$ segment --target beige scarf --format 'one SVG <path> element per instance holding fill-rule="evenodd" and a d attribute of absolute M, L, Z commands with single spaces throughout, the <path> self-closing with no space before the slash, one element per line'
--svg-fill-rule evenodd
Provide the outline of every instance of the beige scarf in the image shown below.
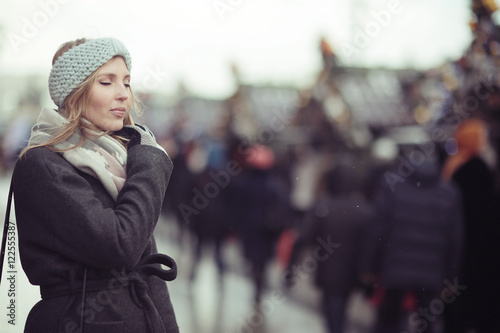
<path fill-rule="evenodd" d="M 90 129 L 84 129 L 87 138 L 82 145 L 76 148 L 82 137 L 80 130 L 75 131 L 67 140 L 54 145 L 57 150 L 64 150 L 61 156 L 77 169 L 99 179 L 112 198 L 116 201 L 119 192 L 123 186 L 126 178 L 126 170 L 127 152 L 125 147 L 112 137 Z M 46 143 L 50 140 L 55 132 L 60 128 L 68 124 L 67 119 L 60 115 L 57 111 L 43 108 L 40 113 L 37 123 L 32 129 L 29 142 L 29 146 Z"/>

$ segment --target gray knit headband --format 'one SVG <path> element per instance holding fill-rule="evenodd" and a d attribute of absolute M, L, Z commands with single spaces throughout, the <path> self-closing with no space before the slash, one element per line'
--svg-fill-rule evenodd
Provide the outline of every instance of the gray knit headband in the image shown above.
<path fill-rule="evenodd" d="M 115 56 L 122 56 L 129 71 L 131 70 L 131 58 L 125 46 L 118 40 L 114 38 L 101 38 L 87 41 L 70 49 L 64 53 L 57 59 L 52 67 L 49 77 L 49 91 L 52 99 L 59 108 L 63 107 L 65 98 L 82 82 L 92 73 Z"/>

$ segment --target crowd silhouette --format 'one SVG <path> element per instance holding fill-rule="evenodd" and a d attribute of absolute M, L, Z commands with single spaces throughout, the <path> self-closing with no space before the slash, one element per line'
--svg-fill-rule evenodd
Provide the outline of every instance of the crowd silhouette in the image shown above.
<path fill-rule="evenodd" d="M 319 48 L 325 65 L 311 90 L 297 92 L 293 106 L 269 134 L 270 117 L 258 117 L 258 110 L 253 110 L 251 87 L 242 84 L 231 98 L 225 101 L 214 127 L 191 141 L 179 141 L 185 122 L 171 128 L 171 137 L 176 143 L 176 170 L 167 194 L 174 202 L 169 206 L 183 228 L 195 235 L 195 258 L 199 258 L 201 245 L 212 242 L 221 280 L 226 266 L 220 254 L 221 243 L 230 238 L 239 240 L 254 290 L 254 302 L 258 305 L 266 288 L 266 267 L 284 262 L 282 283 L 291 291 L 298 277 L 292 266 L 316 247 L 321 236 L 338 246 L 316 258 L 315 280 L 322 296 L 321 306 L 328 332 L 348 332 L 346 304 L 354 291 L 361 290 L 374 307 L 377 315 L 373 327 L 374 332 L 497 332 L 499 310 L 496 302 L 498 291 L 498 246 L 494 241 L 500 236 L 498 212 L 494 207 L 499 193 L 498 172 L 500 90 L 498 86 L 498 29 L 490 16 L 496 9 L 489 1 L 473 1 L 472 7 L 476 20 L 470 24 L 475 38 L 463 57 L 438 68 L 410 76 L 400 75 L 400 91 L 404 105 L 395 118 L 360 121 L 343 96 L 341 87 L 347 77 L 360 75 L 358 71 L 343 67 L 326 39 L 321 39 Z M 197 194 L 204 194 L 208 204 L 192 214 L 189 224 L 177 210 L 180 203 L 195 203 Z M 190 170 L 189 159 L 197 159 L 204 167 L 200 170 Z M 466 130 L 472 124 L 477 127 L 475 135 Z M 418 137 L 412 137 L 415 127 L 420 131 Z M 395 128 L 404 135 L 392 135 Z M 227 179 L 214 176 L 225 174 Z"/>

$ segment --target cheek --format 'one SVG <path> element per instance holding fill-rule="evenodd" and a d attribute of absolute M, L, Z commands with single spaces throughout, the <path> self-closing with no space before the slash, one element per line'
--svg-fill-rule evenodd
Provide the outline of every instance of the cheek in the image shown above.
<path fill-rule="evenodd" d="M 105 102 L 103 98 L 100 94 L 93 94 L 90 99 L 89 102 L 89 107 L 99 109 L 97 108 L 102 108 Z"/>
<path fill-rule="evenodd" d="M 89 117 L 92 117 L 92 114 L 96 114 L 102 113 L 106 106 L 107 105 L 106 100 L 103 95 L 97 92 L 92 94 L 90 100 L 89 98 L 88 109 Z"/>

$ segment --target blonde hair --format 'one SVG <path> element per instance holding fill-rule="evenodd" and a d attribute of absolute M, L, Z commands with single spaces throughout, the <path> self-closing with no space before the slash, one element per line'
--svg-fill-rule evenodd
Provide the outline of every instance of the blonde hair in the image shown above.
<path fill-rule="evenodd" d="M 470 119 L 466 120 L 460 124 L 455 133 L 455 138 L 457 142 L 458 151 L 465 153 L 471 156 L 476 156 L 480 154 L 483 148 L 484 142 L 484 137 L 487 132 L 487 125 L 483 120 L 475 118 Z"/>
<path fill-rule="evenodd" d="M 68 96 L 64 101 L 64 106 L 57 111 L 68 120 L 68 124 L 58 128 L 54 128 L 54 133 L 51 139 L 44 143 L 40 144 L 29 145 L 21 152 L 20 157 L 24 155 L 30 149 L 38 147 L 47 147 L 52 150 L 60 152 L 65 150 L 59 150 L 53 146 L 68 139 L 75 131 L 90 127 L 83 120 L 83 114 L 89 102 L 93 86 L 96 80 L 98 68 L 76 87 Z M 131 107 L 124 119 L 124 125 L 135 125 L 131 114 L 133 110 L 137 115 L 141 115 L 140 103 L 133 93 L 132 89 L 129 87 L 131 99 Z M 74 47 L 88 41 L 84 38 L 67 42 L 61 45 L 54 55 L 52 62 L 52 66 L 62 54 Z M 66 150 L 79 147 L 83 144 L 87 137 L 85 131 L 81 131 L 82 136 L 80 142 L 75 146 Z M 122 143 L 128 141 L 124 138 L 116 135 L 111 135 L 116 139 Z M 111 133 L 108 130 L 102 133 L 103 135 Z M 122 56 L 115 56 L 114 58 Z"/>

